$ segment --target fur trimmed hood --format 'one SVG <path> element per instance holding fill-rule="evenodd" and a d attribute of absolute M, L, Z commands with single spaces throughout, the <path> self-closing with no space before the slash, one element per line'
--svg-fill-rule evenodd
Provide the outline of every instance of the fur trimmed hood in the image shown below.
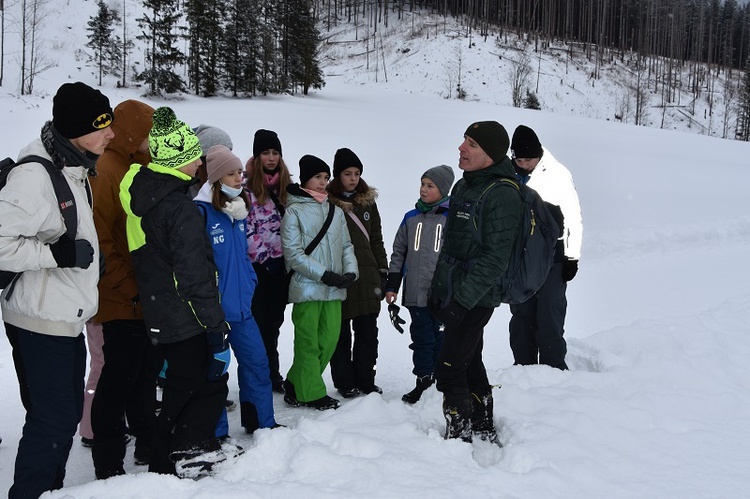
<path fill-rule="evenodd" d="M 353 210 L 353 205 L 355 204 L 364 207 L 368 207 L 375 204 L 378 194 L 377 189 L 371 187 L 365 193 L 358 193 L 348 198 L 343 198 L 337 197 L 329 193 L 329 201 L 339 207 L 345 212 L 349 212 Z"/>

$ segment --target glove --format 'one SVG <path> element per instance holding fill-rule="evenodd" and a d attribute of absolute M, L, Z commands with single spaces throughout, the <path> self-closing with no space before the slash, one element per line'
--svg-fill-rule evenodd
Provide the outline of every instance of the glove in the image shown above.
<path fill-rule="evenodd" d="M 448 328 L 454 329 L 460 326 L 468 310 L 455 301 L 450 301 L 448 304 L 437 312 L 437 319 Z"/>
<path fill-rule="evenodd" d="M 562 277 L 565 282 L 571 281 L 576 275 L 578 271 L 578 260 L 565 260 L 562 265 Z"/>
<path fill-rule="evenodd" d="M 356 278 L 356 274 L 352 273 L 344 273 L 342 282 L 338 287 L 342 289 L 348 288 L 350 286 L 355 282 Z"/>
<path fill-rule="evenodd" d="M 212 332 L 207 333 L 209 348 L 209 360 L 207 372 L 207 381 L 214 382 L 220 381 L 222 377 L 228 370 L 231 357 L 228 344 L 226 331 Z"/>
<path fill-rule="evenodd" d="M 74 267 L 87 269 L 93 261 L 94 249 L 87 240 L 81 239 L 73 241 L 67 235 L 63 235 L 55 243 L 48 245 L 59 268 L 70 268 Z"/>
<path fill-rule="evenodd" d="M 329 271 L 325 271 L 321 278 L 321 282 L 328 286 L 335 287 L 341 287 L 344 282 L 344 277 L 337 273 Z"/>
<path fill-rule="evenodd" d="M 405 322 L 398 314 L 401 308 L 394 303 L 388 304 L 388 310 L 391 322 L 396 330 L 403 335 L 404 331 L 401 325 L 405 324 Z"/>

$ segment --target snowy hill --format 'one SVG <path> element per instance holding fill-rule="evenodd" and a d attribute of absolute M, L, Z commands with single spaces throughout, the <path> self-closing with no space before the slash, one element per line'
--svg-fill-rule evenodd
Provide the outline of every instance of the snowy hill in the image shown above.
<path fill-rule="evenodd" d="M 442 440 L 441 395 L 432 388 L 416 406 L 404 406 L 399 397 L 413 386 L 408 334 L 399 335 L 382 312 L 377 382 L 385 392 L 344 402 L 339 410 L 324 413 L 286 406 L 277 394 L 274 408 L 284 429 L 259 431 L 252 437 L 241 432 L 238 411 L 230 413 L 230 433 L 248 452 L 216 476 L 196 482 L 149 474 L 132 463 L 132 445 L 126 457 L 127 476 L 95 482 L 89 450 L 74 442 L 64 489 L 45 496 L 52 498 L 228 498 L 481 497 L 504 498 L 730 498 L 747 496 L 750 437 L 750 328 L 750 216 L 747 212 L 750 144 L 556 113 L 517 109 L 501 104 L 442 98 L 439 76 L 387 66 L 389 82 L 377 81 L 358 58 L 328 65 L 328 85 L 307 97 L 282 96 L 248 99 L 182 97 L 167 101 L 146 101 L 153 106 L 168 104 L 188 123 L 219 125 L 232 136 L 238 157 L 249 158 L 255 129 L 266 128 L 278 131 L 288 166 L 296 175 L 298 158 L 310 152 L 330 162 L 337 147 L 350 147 L 364 160 L 363 178 L 377 188 L 388 253 L 399 221 L 416 200 L 421 172 L 441 162 L 455 167 L 463 131 L 474 120 L 497 119 L 511 131 L 521 122 L 536 128 L 542 142 L 572 171 L 583 209 L 584 241 L 580 272 L 568 289 L 568 373 L 542 366 L 514 367 L 507 334 L 508 307 L 498 307 L 485 333 L 485 357 L 490 381 L 503 386 L 495 391 L 495 417 L 504 449 Z M 47 47 L 60 65 L 39 76 L 36 95 L 20 97 L 3 85 L 0 146 L 3 156 L 16 154 L 51 116 L 51 95 L 68 79 L 95 83 L 91 68 L 74 59 L 85 19 L 74 19 L 67 22 L 50 22 L 45 36 L 60 41 Z M 0 415 L 0 493 L 10 487 L 23 414 L 8 343 L 0 340 L 0 395 L 5 403 Z M 293 327 L 287 319 L 280 340 L 282 369 L 291 363 Z M 104 87 L 113 104 L 139 95 L 139 90 Z M 70 0 L 52 3 L 73 12 L 86 12 L 94 2 Z M 439 49 L 412 48 L 413 58 Z M 238 399 L 235 376 L 230 381 L 231 397 Z"/>

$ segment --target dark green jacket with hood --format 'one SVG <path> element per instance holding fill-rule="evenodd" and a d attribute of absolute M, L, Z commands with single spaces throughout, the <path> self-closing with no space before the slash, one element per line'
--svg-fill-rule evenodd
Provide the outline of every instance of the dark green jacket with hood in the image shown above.
<path fill-rule="evenodd" d="M 513 188 L 498 187 L 488 191 L 489 187 L 504 177 L 515 181 L 515 174 L 510 158 L 504 157 L 501 161 L 481 170 L 466 172 L 453 188 L 441 255 L 434 275 L 432 289 L 433 299 L 438 298 L 443 305 L 452 299 L 467 309 L 478 307 L 498 307 L 501 302 L 500 289 L 495 286 L 506 270 L 521 220 L 522 206 L 520 196 Z M 475 208 L 481 198 L 479 209 Z"/>

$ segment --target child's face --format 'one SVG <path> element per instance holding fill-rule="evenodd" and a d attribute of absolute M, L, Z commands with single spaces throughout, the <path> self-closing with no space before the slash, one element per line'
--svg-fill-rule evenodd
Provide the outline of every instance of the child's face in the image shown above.
<path fill-rule="evenodd" d="M 321 193 L 325 193 L 328 182 L 330 177 L 328 173 L 321 172 L 313 176 L 302 186 L 309 190 L 316 191 Z"/>
<path fill-rule="evenodd" d="M 278 151 L 274 149 L 268 149 L 263 151 L 260 155 L 262 165 L 265 170 L 272 171 L 278 166 L 280 157 L 281 157 Z"/>
<path fill-rule="evenodd" d="M 236 188 L 241 187 L 242 183 L 242 169 L 237 169 L 225 175 L 220 179 L 221 183 L 229 187 Z"/>
<path fill-rule="evenodd" d="M 191 177 L 194 177 L 198 169 L 201 164 L 201 159 L 197 159 L 191 163 L 185 165 L 179 168 L 178 170 L 187 175 Z"/>
<path fill-rule="evenodd" d="M 340 174 L 340 178 L 343 188 L 345 192 L 351 192 L 355 190 L 358 184 L 360 179 L 361 173 L 360 169 L 356 167 L 350 167 L 343 170 Z"/>
<path fill-rule="evenodd" d="M 436 202 L 440 200 L 442 196 L 439 190 L 432 180 L 426 177 L 421 179 L 420 198 L 423 202 L 427 204 L 431 204 Z"/>

